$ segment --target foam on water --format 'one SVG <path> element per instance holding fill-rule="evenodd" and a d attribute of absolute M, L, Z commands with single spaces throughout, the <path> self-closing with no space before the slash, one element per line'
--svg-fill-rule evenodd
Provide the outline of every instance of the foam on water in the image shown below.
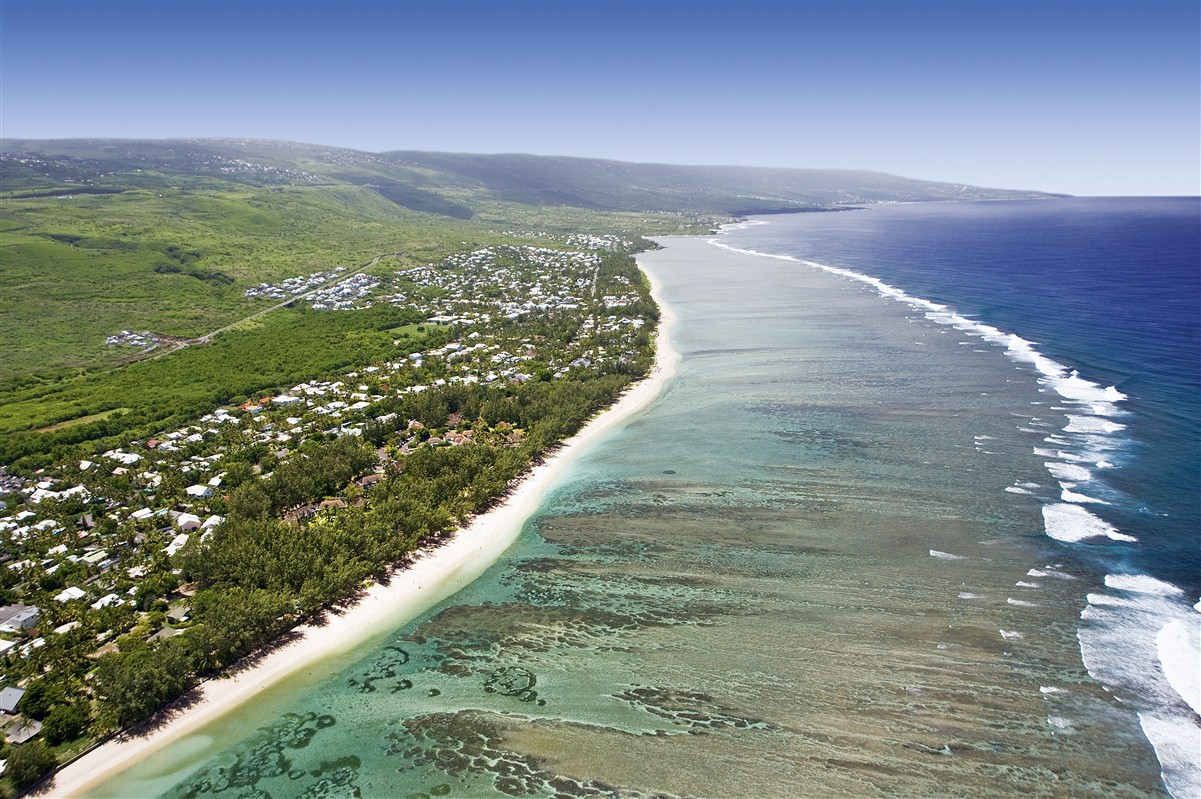
<path fill-rule="evenodd" d="M 1063 542 L 1075 542 L 1097 537 L 1105 537 L 1116 541 L 1135 542 L 1136 538 L 1120 533 L 1115 527 L 1078 505 L 1063 502 L 1043 506 L 1042 510 L 1045 529 L 1049 536 Z"/>
<path fill-rule="evenodd" d="M 1042 569 L 1031 569 L 1027 571 L 1027 576 L 1036 577 L 1048 577 L 1066 580 L 1074 580 L 1078 578 L 1071 575 L 1050 567 L 1045 567 Z"/>
<path fill-rule="evenodd" d="M 967 559 L 965 556 L 957 555 L 936 550 L 930 548 L 929 553 L 931 557 L 942 560 L 963 560 Z"/>
<path fill-rule="evenodd" d="M 1126 425 L 1095 416 L 1067 414 L 1069 423 L 1062 429 L 1066 432 L 1096 434 L 1109 434 L 1125 429 Z"/>
<path fill-rule="evenodd" d="M 1183 591 L 1176 586 L 1149 576 L 1140 574 L 1107 574 L 1104 579 L 1105 587 L 1131 592 L 1154 594 L 1170 597 L 1183 597 Z"/>
<path fill-rule="evenodd" d="M 1183 592 L 1169 583 L 1142 574 L 1109 574 L 1104 583 L 1114 593 L 1089 593 L 1078 633 L 1082 659 L 1090 674 L 1138 712 L 1141 728 L 1155 750 L 1166 786 L 1175 797 L 1201 797 L 1201 617 L 1184 599 Z"/>
<path fill-rule="evenodd" d="M 1138 715 L 1143 733 L 1151 743 L 1161 766 L 1161 774 L 1166 787 L 1173 796 L 1182 799 L 1201 796 L 1201 769 L 1197 765 L 1198 751 L 1201 746 L 1201 738 L 1198 734 L 1198 727 L 1195 721 L 1175 716 L 1164 716 L 1141 711 Z"/>
<path fill-rule="evenodd" d="M 1044 466 L 1053 477 L 1059 480 L 1078 482 L 1084 482 L 1089 481 L 1092 477 L 1092 473 L 1087 469 L 1076 464 L 1065 463 L 1054 461 L 1044 462 Z"/>
<path fill-rule="evenodd" d="M 1067 483 L 1061 483 L 1061 501 L 1068 503 L 1089 503 L 1107 505 L 1112 504 L 1107 501 L 1071 491 L 1073 484 Z"/>
<path fill-rule="evenodd" d="M 1181 619 L 1174 619 L 1160 629 L 1156 638 L 1157 650 L 1161 666 L 1169 683 L 1173 688 L 1197 714 L 1201 715 L 1201 634 L 1201 625 L 1197 619 L 1190 624 Z"/>
<path fill-rule="evenodd" d="M 1036 456 L 1060 460 L 1073 463 L 1079 463 L 1092 462 L 1085 456 L 1059 449 L 1053 449 L 1038 447 L 1034 447 L 1033 452 Z"/>

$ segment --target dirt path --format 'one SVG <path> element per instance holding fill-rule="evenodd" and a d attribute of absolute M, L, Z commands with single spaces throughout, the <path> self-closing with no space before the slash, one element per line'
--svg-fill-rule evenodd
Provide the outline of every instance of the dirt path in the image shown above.
<path fill-rule="evenodd" d="M 274 305 L 258 311 L 194 338 L 164 341 L 164 346 L 138 360 L 148 360 L 164 356 L 189 346 L 209 343 L 215 336 L 232 329 L 244 323 L 305 299 L 314 294 L 327 288 L 333 283 L 339 282 L 374 267 L 382 258 L 401 255 L 397 252 L 377 255 L 372 260 L 352 271 L 338 277 L 336 281 L 328 282 L 309 291 L 286 299 Z"/>

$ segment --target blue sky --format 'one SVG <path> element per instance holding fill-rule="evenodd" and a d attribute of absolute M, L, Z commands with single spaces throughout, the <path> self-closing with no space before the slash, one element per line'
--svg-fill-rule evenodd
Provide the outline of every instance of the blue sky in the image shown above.
<path fill-rule="evenodd" d="M 400 149 L 566 154 L 648 161 L 878 169 L 916 177 L 1087 194 L 1201 194 L 1201 17 L 1197 2 L 1053 2 L 720 2 L 388 2 L 77 2 L 5 0 L 2 9 L 2 131 L 7 138 L 236 136 L 289 139 L 375 150 Z"/>

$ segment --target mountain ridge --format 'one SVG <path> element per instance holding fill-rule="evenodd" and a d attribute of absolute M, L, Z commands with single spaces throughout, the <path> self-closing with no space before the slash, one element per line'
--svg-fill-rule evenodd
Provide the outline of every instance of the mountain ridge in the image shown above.
<path fill-rule="evenodd" d="M 300 142 L 236 138 L 0 140 L 0 180 L 11 192 L 80 184 L 94 188 L 149 188 L 173 178 L 212 179 L 255 185 L 321 185 L 342 183 L 370 188 L 398 205 L 432 214 L 468 218 L 489 200 L 530 205 L 559 205 L 606 211 L 655 211 L 716 213 L 740 215 L 828 209 L 877 203 L 958 200 L 1037 199 L 1064 195 L 916 179 L 872 170 L 654 163 L 571 156 L 512 153 L 479 154 L 412 150 L 369 151 Z"/>

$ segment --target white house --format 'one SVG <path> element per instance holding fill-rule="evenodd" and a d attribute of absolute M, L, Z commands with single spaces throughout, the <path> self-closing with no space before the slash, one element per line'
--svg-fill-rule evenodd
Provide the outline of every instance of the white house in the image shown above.
<path fill-rule="evenodd" d="M 108 556 L 106 550 L 102 549 L 96 549 L 85 554 L 79 559 L 91 565 L 96 565 L 105 560 Z"/>
<path fill-rule="evenodd" d="M 172 556 L 187 543 L 189 539 L 189 535 L 185 533 L 179 533 L 165 549 L 168 556 Z"/>
<path fill-rule="evenodd" d="M 113 593 L 109 593 L 91 604 L 92 609 L 98 610 L 113 605 L 120 604 L 121 600 L 117 594 Z"/>
<path fill-rule="evenodd" d="M 210 497 L 214 494 L 211 486 L 200 484 L 196 484 L 186 487 L 185 492 L 186 494 L 193 497 L 204 498 Z"/>
<path fill-rule="evenodd" d="M 55 601 L 62 603 L 74 600 L 81 599 L 86 596 L 86 592 L 75 586 L 69 586 L 54 597 Z"/>
<path fill-rule="evenodd" d="M 174 523 L 177 528 L 182 531 L 189 531 L 197 529 L 201 526 L 201 522 L 198 516 L 190 513 L 182 513 L 174 519 Z"/>
<path fill-rule="evenodd" d="M 132 453 L 126 453 L 119 450 L 111 450 L 104 453 L 103 456 L 117 461 L 127 466 L 135 464 L 142 459 L 140 454 Z"/>

